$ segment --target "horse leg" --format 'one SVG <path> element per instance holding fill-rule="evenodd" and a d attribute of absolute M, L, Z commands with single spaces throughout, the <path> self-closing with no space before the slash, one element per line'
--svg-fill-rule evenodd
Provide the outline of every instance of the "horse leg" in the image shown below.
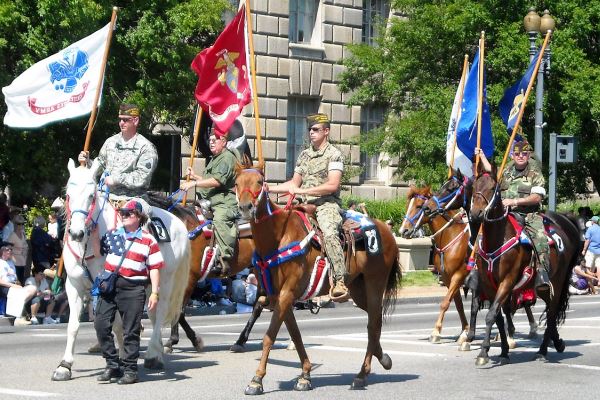
<path fill-rule="evenodd" d="M 500 311 L 499 303 L 497 298 L 496 298 L 487 313 L 485 318 L 486 326 L 483 342 L 482 343 L 480 352 L 476 360 L 476 366 L 483 366 L 489 362 L 489 354 L 491 333 L 492 327 L 497 318 L 497 315 Z"/>
<path fill-rule="evenodd" d="M 264 307 L 261 302 L 257 301 L 254 306 L 252 313 L 247 323 L 234 345 L 230 349 L 231 352 L 237 353 L 241 353 L 245 351 L 245 343 L 248 341 L 250 333 L 253 327 L 253 326 L 260 316 L 262 312 Z"/>
<path fill-rule="evenodd" d="M 504 325 L 504 319 L 501 312 L 498 312 L 496 316 L 496 322 L 499 332 L 501 340 L 501 347 L 500 364 L 502 365 L 506 364 L 510 362 L 508 354 L 509 350 L 509 344 L 507 340 L 507 333 L 506 329 Z M 507 320 L 510 320 L 509 316 L 510 314 L 510 310 L 507 315 Z M 512 324 L 512 321 L 509 323 Z M 513 330 L 514 332 L 514 325 Z"/>
<path fill-rule="evenodd" d="M 312 367 L 307 354 L 297 322 L 293 313 L 293 310 L 290 308 L 284 319 L 286 327 L 293 343 L 298 354 L 302 368 L 302 373 L 297 379 L 294 388 L 297 391 L 305 391 L 312 390 L 312 387 L 310 374 Z"/>
<path fill-rule="evenodd" d="M 454 301 L 461 323 L 462 330 L 457 340 L 458 343 L 461 344 L 465 341 L 467 337 L 467 333 L 469 329 L 469 325 L 464 311 L 464 307 L 462 299 L 460 292 L 462 277 L 458 276 L 456 280 L 456 285 L 454 289 L 454 296 L 453 294 Z M 454 280 L 453 278 L 451 285 L 452 287 L 454 284 Z M 453 275 L 456 276 L 457 274 Z"/>
<path fill-rule="evenodd" d="M 171 333 L 169 338 L 166 343 L 165 342 L 164 349 L 165 353 L 172 353 L 173 351 L 173 346 L 179 343 L 179 320 L 178 322 L 174 324 L 171 328 Z M 182 312 L 182 316 L 184 314 L 183 310 Z M 181 320 L 181 315 L 180 318 Z"/>
<path fill-rule="evenodd" d="M 440 343 L 441 339 L 441 333 L 445 314 L 447 311 L 454 294 L 454 292 L 452 289 L 452 285 L 450 285 L 446 294 L 442 300 L 440 304 L 440 311 L 432 332 L 430 335 L 429 340 L 430 343 Z"/>
<path fill-rule="evenodd" d="M 262 394 L 264 391 L 262 380 L 266 374 L 266 368 L 270 351 L 275 341 L 277 335 L 283 322 L 287 312 L 292 309 L 294 298 L 293 291 L 281 289 L 278 300 L 275 304 L 275 307 L 273 311 L 269 327 L 263 338 L 263 348 L 261 358 L 255 375 L 245 390 L 245 395 L 255 395 Z"/>
<path fill-rule="evenodd" d="M 204 347 L 203 340 L 199 337 L 196 334 L 187 321 L 185 317 L 185 312 L 181 312 L 178 323 L 182 328 L 186 334 L 187 337 L 191 342 L 193 346 L 197 352 L 201 352 Z"/>
<path fill-rule="evenodd" d="M 80 325 L 79 318 L 83 305 L 83 291 L 79 291 L 73 284 L 70 277 L 67 275 L 65 286 L 70 310 L 69 313 L 69 320 L 67 330 L 67 342 L 63 358 L 54 372 L 51 379 L 54 381 L 65 381 L 70 380 L 72 376 L 71 369 L 74 359 L 74 346 Z"/>
<path fill-rule="evenodd" d="M 367 348 L 362 367 L 360 371 L 354 379 L 351 385 L 351 389 L 358 389 L 366 387 L 366 379 L 371 371 L 371 363 L 373 355 L 377 358 L 382 366 L 387 370 L 391 369 L 392 365 L 392 361 L 389 355 L 383 353 L 380 341 L 382 322 L 382 313 L 383 307 L 382 303 L 383 293 L 385 289 L 381 281 L 374 282 L 365 280 L 366 292 L 370 294 L 367 297 L 367 303 L 368 323 L 367 327 L 368 333 L 368 341 Z"/>
<path fill-rule="evenodd" d="M 527 305 L 524 307 L 529 322 L 530 328 L 530 330 L 528 334 L 528 338 L 530 339 L 534 339 L 538 336 L 537 332 L 538 326 L 537 322 L 536 322 L 531 309 L 531 306 Z"/>
<path fill-rule="evenodd" d="M 506 317 L 506 329 L 505 331 L 507 335 L 507 339 L 509 348 L 512 349 L 516 348 L 517 346 L 516 342 L 514 338 L 515 332 L 515 327 L 513 322 L 510 301 L 507 301 L 502 307 L 504 313 Z M 500 328 L 499 333 L 500 335 Z"/>
<path fill-rule="evenodd" d="M 168 311 L 169 301 L 159 301 L 155 312 L 149 312 L 149 316 L 152 324 L 152 334 L 147 346 L 144 362 L 144 368 L 148 369 L 159 370 L 164 369 L 163 354 L 163 350 L 164 348 L 162 343 L 161 328 L 164 322 L 164 319 Z"/>
<path fill-rule="evenodd" d="M 472 289 L 471 293 L 472 293 L 470 316 L 470 321 L 468 330 L 466 340 L 460 344 L 459 351 L 470 351 L 470 346 L 472 341 L 474 340 L 475 334 L 477 315 L 479 310 L 480 304 L 480 299 L 478 291 L 473 291 Z"/>

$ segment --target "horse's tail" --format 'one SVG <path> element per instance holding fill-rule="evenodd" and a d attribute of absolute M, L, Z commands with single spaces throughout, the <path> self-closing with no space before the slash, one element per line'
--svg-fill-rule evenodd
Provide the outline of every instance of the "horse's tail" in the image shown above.
<path fill-rule="evenodd" d="M 397 253 L 394 258 L 393 264 L 389 274 L 384 294 L 383 309 L 383 313 L 384 321 L 387 316 L 393 312 L 395 304 L 397 299 L 398 291 L 402 278 L 402 273 L 399 262 Z"/>
<path fill-rule="evenodd" d="M 164 322 L 166 326 L 173 326 L 178 320 L 181 314 L 183 305 L 182 304 L 187 286 L 190 266 L 190 261 L 191 253 L 189 241 L 186 242 L 185 250 L 174 273 L 172 288 L 172 293 L 169 300 L 168 310 Z"/>
<path fill-rule="evenodd" d="M 563 280 L 563 284 L 560 293 L 560 297 L 556 314 L 556 323 L 559 327 L 566 320 L 566 313 L 569 307 L 570 291 L 569 293 L 570 279 L 573 269 L 577 264 L 582 248 L 582 244 L 580 240 L 581 230 L 575 215 L 571 213 L 561 213 L 547 212 L 546 217 L 553 221 L 557 225 L 565 232 L 567 240 L 572 241 L 573 251 L 568 262 Z"/>

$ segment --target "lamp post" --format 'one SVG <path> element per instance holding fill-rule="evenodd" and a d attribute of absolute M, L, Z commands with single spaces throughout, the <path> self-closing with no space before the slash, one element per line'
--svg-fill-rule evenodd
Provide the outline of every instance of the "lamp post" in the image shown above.
<path fill-rule="evenodd" d="M 535 137 L 534 150 L 536 158 L 541 164 L 543 159 L 542 154 L 543 129 L 545 125 L 543 121 L 543 102 L 544 74 L 550 72 L 550 59 L 551 53 L 548 45 L 542 57 L 542 61 L 538 71 L 536 88 L 535 111 Z M 524 27 L 528 34 L 530 43 L 529 53 L 531 62 L 537 51 L 536 40 L 539 32 L 544 36 L 550 30 L 554 30 L 555 22 L 548 10 L 545 10 L 541 18 L 534 8 L 530 8 L 528 13 L 524 18 Z"/>

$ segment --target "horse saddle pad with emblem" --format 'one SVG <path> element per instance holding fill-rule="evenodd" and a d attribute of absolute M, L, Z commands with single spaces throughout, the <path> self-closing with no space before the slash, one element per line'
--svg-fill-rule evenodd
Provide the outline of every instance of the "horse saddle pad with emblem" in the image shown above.
<path fill-rule="evenodd" d="M 532 246 L 531 241 L 524 228 L 525 220 L 520 214 L 514 213 L 509 213 L 508 219 L 519 237 L 520 244 Z M 558 251 L 563 251 L 564 247 L 562 239 L 556 231 L 556 225 L 542 214 L 544 227 L 548 241 L 548 245 L 556 247 Z"/>
<path fill-rule="evenodd" d="M 373 255 L 377 255 L 381 253 L 381 236 L 373 220 L 361 213 L 350 210 L 346 210 L 343 215 L 342 229 L 347 242 L 350 234 L 352 241 L 358 244 L 361 244 L 368 253 Z"/>
<path fill-rule="evenodd" d="M 159 243 L 164 242 L 171 242 L 171 239 L 168 230 L 165 225 L 163 221 L 158 217 L 152 217 L 150 219 L 148 225 L 150 232 L 155 238 Z"/>

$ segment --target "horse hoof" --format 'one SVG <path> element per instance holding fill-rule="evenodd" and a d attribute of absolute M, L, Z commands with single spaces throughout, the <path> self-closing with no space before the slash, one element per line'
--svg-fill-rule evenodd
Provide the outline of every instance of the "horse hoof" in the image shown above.
<path fill-rule="evenodd" d="M 152 358 L 150 359 L 145 359 L 144 362 L 144 368 L 152 370 L 160 370 L 164 369 L 164 365 L 162 361 L 161 361 L 157 358 Z"/>
<path fill-rule="evenodd" d="M 293 341 L 290 341 L 286 349 L 289 350 L 296 350 L 296 347 Z"/>
<path fill-rule="evenodd" d="M 385 370 L 390 370 L 392 367 L 392 360 L 389 356 L 388 354 L 384 353 L 380 360 L 379 361 L 382 366 Z"/>
<path fill-rule="evenodd" d="M 459 347 L 459 351 L 471 351 L 470 342 L 464 341 L 466 342 L 461 343 Z"/>
<path fill-rule="evenodd" d="M 264 393 L 262 382 L 262 378 L 255 376 L 245 390 L 245 394 L 248 395 L 260 395 Z"/>
<path fill-rule="evenodd" d="M 350 389 L 355 390 L 364 389 L 366 386 L 366 380 L 365 378 L 361 378 L 355 377 L 350 387 Z"/>
<path fill-rule="evenodd" d="M 51 380 L 54 381 L 67 381 L 71 380 L 72 374 L 71 376 L 71 371 L 61 367 L 60 367 L 56 370 L 55 370 L 52 376 Z"/>
<path fill-rule="evenodd" d="M 234 353 L 244 353 L 245 351 L 245 347 L 241 345 L 237 344 L 235 344 L 231 346 L 230 351 Z"/>
<path fill-rule="evenodd" d="M 564 342 L 564 340 L 560 339 L 559 340 L 554 342 L 556 351 L 559 353 L 565 352 L 564 351 L 566 346 Z"/>
<path fill-rule="evenodd" d="M 508 340 L 508 343 L 509 349 L 515 349 L 517 346 L 517 344 L 515 340 Z"/>
<path fill-rule="evenodd" d="M 489 361 L 489 358 L 487 357 L 477 357 L 476 362 L 476 366 L 482 366 L 486 365 Z"/>
<path fill-rule="evenodd" d="M 467 339 L 466 335 L 462 334 L 458 337 L 457 342 L 460 345 L 462 345 L 462 343 L 465 343 Z"/>
<path fill-rule="evenodd" d="M 312 385 L 310 379 L 299 377 L 296 382 L 294 389 L 296 391 L 307 391 L 312 390 Z"/>
<path fill-rule="evenodd" d="M 534 360 L 535 361 L 539 361 L 543 362 L 547 361 L 546 355 L 538 353 L 536 353 Z"/>
<path fill-rule="evenodd" d="M 163 349 L 163 351 L 165 354 L 169 354 L 173 353 L 173 349 L 174 348 L 170 347 L 165 346 Z"/>
<path fill-rule="evenodd" d="M 510 363 L 510 359 L 507 357 L 500 357 L 499 360 L 500 365 L 506 365 Z"/>
<path fill-rule="evenodd" d="M 204 348 L 204 344 L 202 339 L 198 337 L 194 346 L 195 350 L 198 352 L 202 352 Z"/>
<path fill-rule="evenodd" d="M 429 338 L 429 342 L 435 344 L 439 344 L 441 341 L 441 339 L 439 335 L 431 335 Z"/>

